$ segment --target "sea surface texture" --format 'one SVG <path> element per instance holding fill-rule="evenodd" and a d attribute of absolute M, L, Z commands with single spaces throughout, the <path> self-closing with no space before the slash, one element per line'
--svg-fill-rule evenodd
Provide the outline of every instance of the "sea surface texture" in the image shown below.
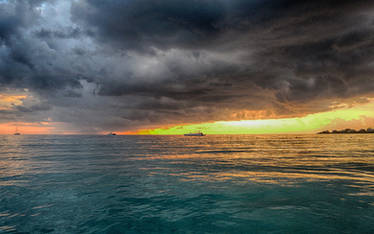
<path fill-rule="evenodd" d="M 5 233 L 374 233 L 374 134 L 345 134 L 339 135 L 233 135 L 196 137 L 164 136 L 0 136 L 0 232 Z"/>

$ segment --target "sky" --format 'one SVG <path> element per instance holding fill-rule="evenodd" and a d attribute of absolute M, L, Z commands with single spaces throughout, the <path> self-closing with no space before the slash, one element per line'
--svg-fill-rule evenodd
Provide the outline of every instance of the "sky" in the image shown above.
<path fill-rule="evenodd" d="M 321 0 L 311 1 L 281 0 L 47 0 L 0 0 L 0 134 L 12 134 L 16 129 L 25 134 L 104 134 L 110 132 L 129 134 L 182 134 L 188 131 L 202 130 L 210 134 L 239 133 L 312 133 L 321 130 L 339 128 L 366 128 L 374 126 L 374 1 Z"/>

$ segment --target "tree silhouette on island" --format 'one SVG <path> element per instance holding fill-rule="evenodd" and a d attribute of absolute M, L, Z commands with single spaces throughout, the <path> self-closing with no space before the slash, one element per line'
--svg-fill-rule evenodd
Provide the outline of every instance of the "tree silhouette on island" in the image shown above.
<path fill-rule="evenodd" d="M 320 134 L 359 134 L 374 133 L 374 129 L 370 128 L 366 129 L 362 129 L 358 130 L 347 128 L 348 129 L 340 130 L 333 130 L 331 131 L 327 130 L 319 132 L 317 133 Z"/>

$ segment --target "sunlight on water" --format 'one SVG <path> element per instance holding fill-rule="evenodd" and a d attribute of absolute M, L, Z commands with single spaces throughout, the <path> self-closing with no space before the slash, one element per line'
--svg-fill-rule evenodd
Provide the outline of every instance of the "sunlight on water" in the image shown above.
<path fill-rule="evenodd" d="M 195 232 L 200 233 L 265 232 L 288 233 L 292 232 L 367 233 L 373 232 L 374 214 L 374 135 L 235 135 L 196 137 L 166 136 L 0 136 L 0 232 L 71 233 L 103 233 L 150 232 L 173 233 Z"/>

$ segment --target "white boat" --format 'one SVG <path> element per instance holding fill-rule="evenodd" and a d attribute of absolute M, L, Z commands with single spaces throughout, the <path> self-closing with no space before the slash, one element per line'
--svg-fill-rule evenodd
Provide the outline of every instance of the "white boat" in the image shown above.
<path fill-rule="evenodd" d="M 183 135 L 185 136 L 204 136 L 206 135 L 201 132 L 197 132 L 199 133 L 189 133 Z"/>

